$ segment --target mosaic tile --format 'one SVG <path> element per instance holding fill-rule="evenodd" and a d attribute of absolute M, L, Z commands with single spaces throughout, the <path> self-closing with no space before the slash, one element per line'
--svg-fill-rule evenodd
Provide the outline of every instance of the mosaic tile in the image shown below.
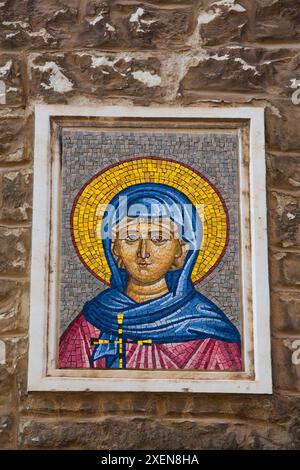
<path fill-rule="evenodd" d="M 82 310 L 83 304 L 105 289 L 110 279 L 110 269 L 104 254 L 103 246 L 97 237 L 104 211 L 96 211 L 99 203 L 108 201 L 126 187 L 148 182 L 161 183 L 178 189 L 190 199 L 193 204 L 204 203 L 204 209 L 198 213 L 204 228 L 202 245 L 191 277 L 198 291 L 217 304 L 232 322 L 239 328 L 241 319 L 240 294 L 239 228 L 238 211 L 239 200 L 238 191 L 238 137 L 232 133 L 183 133 L 124 131 L 64 131 L 62 138 L 63 157 L 62 164 L 62 197 L 61 298 L 60 327 L 62 332 L 68 327 L 69 334 L 74 329 L 73 349 L 69 351 L 62 344 L 64 360 L 59 367 L 92 367 L 105 368 L 105 361 L 100 359 L 92 363 L 82 356 L 83 346 L 91 352 L 95 346 L 86 344 L 85 337 L 99 338 L 99 330 L 77 316 Z M 234 345 L 227 348 L 226 343 L 208 338 L 198 342 L 188 341 L 171 344 L 167 334 L 162 331 L 160 344 L 146 345 L 145 337 L 134 340 L 119 335 L 119 340 L 108 340 L 119 348 L 119 367 L 136 368 L 180 368 L 222 370 L 238 370 L 238 353 Z M 162 328 L 163 320 L 156 321 L 157 328 Z M 71 240 L 71 230 L 74 244 L 77 249 L 77 255 Z M 218 321 L 213 319 L 211 324 L 217 325 Z M 145 312 L 151 312 L 150 308 L 145 307 Z M 140 331 L 133 329 L 138 337 Z"/>

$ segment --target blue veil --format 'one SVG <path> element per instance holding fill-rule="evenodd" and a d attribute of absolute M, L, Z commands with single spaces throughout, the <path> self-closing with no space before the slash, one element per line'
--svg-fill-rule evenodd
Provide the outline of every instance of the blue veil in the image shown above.
<path fill-rule="evenodd" d="M 175 343 L 208 338 L 212 338 L 228 342 L 240 342 L 239 332 L 222 311 L 211 301 L 197 291 L 191 280 L 191 274 L 197 258 L 201 244 L 203 232 L 201 222 L 197 214 L 196 209 L 189 199 L 177 189 L 160 183 L 140 183 L 126 188 L 113 198 L 104 215 L 102 224 L 101 233 L 105 255 L 111 271 L 110 287 L 85 304 L 83 308 L 83 313 L 87 321 L 92 324 L 100 330 L 100 338 L 112 341 L 118 338 L 117 314 L 121 312 L 124 316 L 123 323 L 123 341 L 151 339 L 153 343 Z M 166 281 L 169 292 L 161 297 L 156 299 L 141 303 L 137 303 L 125 294 L 128 278 L 128 274 L 125 269 L 119 268 L 112 252 L 112 229 L 125 217 L 155 217 L 167 217 L 176 223 L 181 239 L 188 244 L 188 250 L 182 268 L 166 273 Z M 118 367 L 118 348 L 116 344 L 102 344 L 95 347 L 92 360 L 106 357 L 106 367 L 111 368 Z"/>

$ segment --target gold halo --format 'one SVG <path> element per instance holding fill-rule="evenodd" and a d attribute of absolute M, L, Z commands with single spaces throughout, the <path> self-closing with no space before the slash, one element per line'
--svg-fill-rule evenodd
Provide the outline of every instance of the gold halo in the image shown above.
<path fill-rule="evenodd" d="M 128 160 L 112 166 L 97 174 L 85 184 L 78 194 L 74 202 L 71 217 L 71 228 L 73 244 L 81 261 L 94 276 L 109 285 L 111 273 L 104 252 L 102 241 L 98 235 L 106 205 L 110 202 L 115 195 L 125 188 L 141 183 L 148 182 L 161 183 L 176 188 L 188 197 L 196 207 L 202 206 L 201 210 L 197 209 L 203 224 L 203 238 L 200 251 L 192 273 L 192 283 L 198 283 L 216 267 L 225 252 L 228 241 L 229 226 L 228 213 L 224 202 L 218 191 L 204 176 L 187 166 L 176 161 L 151 157 Z"/>

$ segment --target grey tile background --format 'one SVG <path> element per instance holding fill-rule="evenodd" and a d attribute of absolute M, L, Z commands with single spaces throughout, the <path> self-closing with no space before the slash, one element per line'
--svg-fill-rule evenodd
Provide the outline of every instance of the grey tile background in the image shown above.
<path fill-rule="evenodd" d="M 87 130 L 64 130 L 62 137 L 62 232 L 60 329 L 61 333 L 81 310 L 84 303 L 107 287 L 89 273 L 79 260 L 73 247 L 70 234 L 70 214 L 74 199 L 85 182 L 101 170 L 115 163 L 134 157 L 156 156 L 170 158 L 189 165 L 199 171 L 215 185 L 223 196 L 229 211 L 230 223 L 230 238 L 227 250 L 221 262 L 215 270 L 197 286 L 198 290 L 217 304 L 238 327 L 240 326 L 240 280 L 238 202 L 238 138 L 235 133 L 212 131 L 191 133 L 180 130 L 176 132 L 165 131 L 111 130 Z"/>

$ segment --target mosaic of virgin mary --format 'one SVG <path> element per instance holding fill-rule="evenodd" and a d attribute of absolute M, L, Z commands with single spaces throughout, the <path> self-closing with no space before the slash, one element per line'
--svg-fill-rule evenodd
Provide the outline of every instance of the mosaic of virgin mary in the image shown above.
<path fill-rule="evenodd" d="M 120 190 L 116 190 L 100 216 L 98 211 L 91 213 L 91 207 L 98 204 L 105 185 L 105 176 L 97 175 L 98 183 L 88 184 L 76 199 L 73 214 L 73 240 L 82 261 L 93 273 L 107 273 L 109 287 L 94 298 L 87 301 L 83 306 L 82 312 L 75 318 L 61 337 L 59 359 L 59 368 L 142 369 L 184 369 L 241 371 L 240 335 L 237 329 L 220 308 L 196 289 L 194 279 L 202 268 L 208 270 L 214 259 L 205 262 L 204 255 L 211 256 L 207 247 L 213 237 L 218 257 L 224 247 L 217 232 L 211 238 L 206 230 L 215 223 L 224 231 L 221 220 L 213 219 L 210 223 L 199 216 L 195 203 L 174 184 L 157 181 L 147 181 L 149 174 L 145 171 L 141 177 Z M 220 201 L 210 187 L 206 189 L 216 198 L 220 208 Z M 89 230 L 79 223 L 90 220 Z M 205 237 L 207 238 L 205 251 L 200 255 Z M 74 234 L 74 223 L 79 228 Z M 93 252 L 88 246 L 96 245 Z M 189 191 L 194 190 L 192 181 Z M 106 202 L 111 193 L 107 191 Z M 87 233 L 92 233 L 93 241 Z"/>

